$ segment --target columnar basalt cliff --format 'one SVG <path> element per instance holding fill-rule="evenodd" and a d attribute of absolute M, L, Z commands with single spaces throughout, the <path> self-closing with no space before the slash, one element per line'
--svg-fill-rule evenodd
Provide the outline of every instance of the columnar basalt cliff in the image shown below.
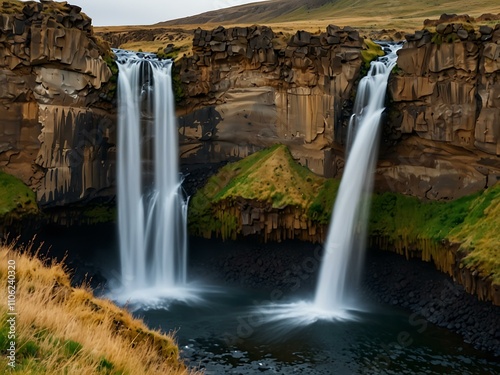
<path fill-rule="evenodd" d="M 295 158 L 319 174 L 327 174 L 331 166 L 328 149 L 335 139 L 341 139 L 341 123 L 343 106 L 353 95 L 354 82 L 358 77 L 363 62 L 362 55 L 363 41 L 357 30 L 347 27 L 342 29 L 335 26 L 329 26 L 326 32 L 316 35 L 301 31 L 290 37 L 274 33 L 270 28 L 263 26 L 219 28 L 210 31 L 199 29 L 195 31 L 193 43 L 193 56 L 181 60 L 179 70 L 184 97 L 178 112 L 180 116 L 182 158 L 184 162 L 196 162 L 217 161 L 244 157 L 257 150 L 276 143 L 282 143 L 289 146 Z"/>
<path fill-rule="evenodd" d="M 353 29 L 330 26 L 326 32 L 316 35 L 300 31 L 290 37 L 275 33 L 269 28 L 256 26 L 247 28 L 220 28 L 210 31 L 196 29 L 193 44 L 193 56 L 181 59 L 178 68 L 182 100 L 179 107 L 182 158 L 184 163 L 238 159 L 266 146 L 277 143 L 287 144 L 295 158 L 318 174 L 329 177 L 341 175 L 343 166 L 343 141 L 352 102 L 363 62 L 363 41 Z M 398 67 L 393 72 L 376 185 L 379 190 L 390 190 L 433 200 L 450 200 L 481 190 L 495 183 L 500 175 L 500 168 L 497 124 L 500 106 L 497 102 L 499 66 L 498 40 L 500 29 L 483 26 L 479 31 L 468 25 L 443 23 L 433 32 L 423 30 L 407 36 L 407 42 L 399 54 Z"/>
<path fill-rule="evenodd" d="M 99 194 L 112 186 L 114 182 L 112 146 L 114 142 L 115 121 L 105 109 L 99 109 L 99 101 L 105 91 L 103 85 L 111 78 L 111 72 L 102 56 L 110 50 L 94 37 L 90 18 L 83 14 L 80 7 L 50 1 L 32 2 L 13 2 L 3 2 L 0 14 L 0 106 L 2 115 L 0 119 L 0 165 L 3 171 L 15 175 L 36 191 L 38 202 L 43 206 L 61 205 L 81 201 Z"/>
<path fill-rule="evenodd" d="M 500 24 L 494 29 L 483 25 L 478 31 L 469 26 L 458 24 L 438 24 L 435 34 L 425 30 L 407 36 L 407 43 L 399 53 L 398 70 L 393 74 L 390 86 L 390 94 L 392 99 L 386 140 L 396 141 L 394 147 L 384 148 L 379 171 L 379 183 L 382 188 L 430 199 L 452 199 L 480 190 L 497 182 L 500 172 L 500 127 L 500 82 Z"/>

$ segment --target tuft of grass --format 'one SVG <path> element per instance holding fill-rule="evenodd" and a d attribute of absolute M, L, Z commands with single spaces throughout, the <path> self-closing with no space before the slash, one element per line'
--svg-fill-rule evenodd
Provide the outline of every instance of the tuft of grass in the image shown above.
<path fill-rule="evenodd" d="M 385 56 L 385 53 L 381 47 L 381 46 L 374 42 L 370 39 L 364 39 L 363 48 L 361 52 L 362 58 L 365 65 L 365 66 L 369 66 L 371 62 L 381 56 Z"/>
<path fill-rule="evenodd" d="M 82 350 L 83 346 L 79 343 L 75 341 L 71 340 L 66 340 L 64 343 L 64 350 L 67 357 L 71 357 L 76 355 Z"/>
<path fill-rule="evenodd" d="M 0 250 L 0 282 L 7 286 L 8 260 L 16 261 L 16 340 L 17 345 L 16 370 L 12 373 L 45 375 L 60 374 L 155 374 L 186 375 L 190 373 L 179 358 L 177 346 L 172 335 L 149 329 L 143 322 L 132 317 L 130 313 L 116 306 L 110 301 L 94 297 L 88 288 L 71 288 L 69 276 L 60 264 L 53 263 L 48 266 L 38 259 L 15 250 L 11 247 L 2 246 Z M 1 304 L 0 309 L 0 344 L 4 347 L 8 339 L 7 304 Z M 0 373 L 7 373 L 7 358 L 3 355 L 0 359 Z M 7 288 L 1 288 L 0 298 L 7 300 Z"/>

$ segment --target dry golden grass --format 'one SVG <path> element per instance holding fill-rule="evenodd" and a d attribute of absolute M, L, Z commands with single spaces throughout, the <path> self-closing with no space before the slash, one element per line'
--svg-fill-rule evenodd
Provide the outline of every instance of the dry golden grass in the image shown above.
<path fill-rule="evenodd" d="M 53 264 L 48 268 L 38 259 L 22 254 L 10 247 L 1 247 L 0 252 L 0 274 L 1 286 L 0 299 L 7 302 L 7 288 L 8 260 L 15 260 L 16 264 L 17 359 L 16 374 L 76 374 L 80 375 L 93 374 L 169 374 L 174 375 L 191 374 L 179 360 L 177 346 L 172 336 L 148 329 L 143 322 L 134 318 L 128 313 L 107 300 L 95 298 L 88 289 L 71 287 L 69 279 L 61 264 Z M 3 350 L 6 342 L 7 322 L 7 305 L 2 303 L 0 309 L 0 341 Z M 0 362 L 0 373 L 9 373 L 6 356 L 2 355 Z"/>

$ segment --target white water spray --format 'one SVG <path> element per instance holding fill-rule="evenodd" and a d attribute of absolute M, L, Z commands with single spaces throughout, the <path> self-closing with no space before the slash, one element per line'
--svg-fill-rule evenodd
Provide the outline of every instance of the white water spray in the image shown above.
<path fill-rule="evenodd" d="M 379 128 L 385 97 L 389 75 L 397 60 L 397 50 L 401 49 L 402 44 L 382 44 L 387 54 L 371 64 L 368 74 L 359 83 L 353 114 L 349 126 L 346 164 L 334 207 L 329 229 L 317 287 L 313 303 L 297 303 L 269 306 L 260 310 L 270 321 L 287 319 L 297 324 L 308 324 L 318 320 L 340 320 L 353 318 L 349 311 L 358 309 L 353 292 L 358 283 L 366 245 L 366 230 L 369 206 L 373 183 L 373 175 L 378 152 Z"/>
<path fill-rule="evenodd" d="M 171 60 L 159 60 L 152 54 L 141 54 L 125 51 L 115 50 L 119 67 L 118 90 L 119 113 L 118 132 L 118 210 L 119 238 L 121 265 L 122 289 L 120 293 L 128 299 L 134 299 L 134 294 L 142 297 L 178 294 L 174 290 L 186 284 L 187 235 L 186 231 L 187 211 L 187 201 L 183 195 L 178 167 L 178 132 L 176 123 L 171 74 Z"/>
<path fill-rule="evenodd" d="M 326 242 L 324 255 L 315 297 L 314 304 L 319 310 L 334 311 L 352 309 L 353 297 L 350 291 L 357 286 L 363 261 L 366 244 L 366 229 L 370 200 L 373 184 L 373 175 L 378 153 L 379 127 L 385 99 L 388 77 L 397 60 L 397 51 L 402 46 L 398 44 L 386 44 L 390 52 L 385 56 L 372 63 L 368 74 L 359 83 L 353 114 L 349 126 L 349 136 L 351 144 L 348 144 L 348 156 L 335 204 Z"/>

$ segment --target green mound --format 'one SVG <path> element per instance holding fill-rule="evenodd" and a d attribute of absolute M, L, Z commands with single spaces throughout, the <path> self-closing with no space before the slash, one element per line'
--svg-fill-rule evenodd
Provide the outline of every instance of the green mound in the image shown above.
<path fill-rule="evenodd" d="M 219 230 L 225 225 L 215 217 L 220 204 L 241 201 L 253 202 L 253 204 L 271 209 L 283 209 L 287 207 L 294 207 L 306 212 L 316 213 L 317 218 L 323 213 L 322 205 L 318 203 L 318 197 L 324 199 L 320 192 L 324 184 L 325 179 L 316 175 L 308 169 L 295 162 L 287 147 L 283 145 L 277 145 L 253 154 L 246 158 L 237 162 L 226 165 L 215 175 L 210 178 L 204 188 L 198 191 L 191 200 L 189 214 L 189 225 L 192 233 L 201 234 Z M 311 211 L 310 207 L 315 207 L 315 211 Z M 230 218 L 226 220 L 235 220 Z"/>

